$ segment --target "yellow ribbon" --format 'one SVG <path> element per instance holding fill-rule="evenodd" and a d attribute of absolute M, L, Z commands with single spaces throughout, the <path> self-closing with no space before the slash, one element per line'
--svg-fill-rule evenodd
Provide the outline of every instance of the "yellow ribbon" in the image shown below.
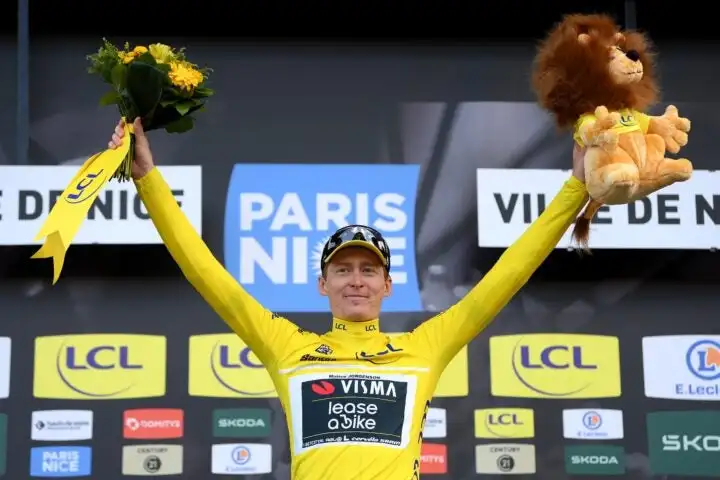
<path fill-rule="evenodd" d="M 118 168 L 129 152 L 130 142 L 130 134 L 133 133 L 132 124 L 124 123 L 125 136 L 122 145 L 115 149 L 108 149 L 92 156 L 86 161 L 58 199 L 36 237 L 36 241 L 45 237 L 45 241 L 41 248 L 30 258 L 52 258 L 54 267 L 53 284 L 57 282 L 64 264 L 65 255 L 93 203 L 107 182 Z"/>

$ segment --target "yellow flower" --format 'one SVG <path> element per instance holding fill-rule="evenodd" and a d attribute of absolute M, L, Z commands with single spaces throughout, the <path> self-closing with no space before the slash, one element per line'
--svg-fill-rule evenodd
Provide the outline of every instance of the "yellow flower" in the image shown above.
<path fill-rule="evenodd" d="M 185 90 L 190 91 L 197 87 L 204 79 L 204 77 L 202 73 L 186 63 L 176 62 L 172 62 L 170 65 L 169 77 L 173 85 Z"/>
<path fill-rule="evenodd" d="M 167 45 L 159 43 L 149 45 L 149 49 L 150 53 L 156 61 L 156 62 L 161 64 L 168 63 L 174 58 L 173 52 L 171 47 Z"/>
<path fill-rule="evenodd" d="M 124 52 L 122 51 L 118 52 L 119 57 L 124 64 L 127 64 L 133 61 L 137 57 L 149 51 L 145 46 L 136 46 L 132 51 L 128 52 Z"/>

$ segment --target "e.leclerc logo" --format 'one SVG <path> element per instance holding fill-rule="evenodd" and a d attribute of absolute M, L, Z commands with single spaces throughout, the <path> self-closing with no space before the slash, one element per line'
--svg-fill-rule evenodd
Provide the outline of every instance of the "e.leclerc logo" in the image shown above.
<path fill-rule="evenodd" d="M 349 224 L 365 224 L 376 228 L 384 235 L 392 254 L 393 293 L 383 306 L 384 311 L 422 311 L 415 262 L 415 220 L 414 215 L 419 165 L 373 165 L 239 164 L 234 166 L 228 190 L 225 219 L 224 259 L 227 270 L 264 306 L 272 311 L 323 312 L 328 310 L 327 300 L 317 293 L 317 278 L 320 273 L 319 263 L 323 245 L 334 231 Z"/>
<path fill-rule="evenodd" d="M 35 341 L 34 394 L 36 398 L 87 400 L 102 400 L 157 397 L 165 395 L 166 369 L 166 338 L 162 336 L 123 334 L 80 334 L 77 335 L 37 337 Z"/>
<path fill-rule="evenodd" d="M 619 348 L 619 340 L 615 337 L 572 334 L 527 334 L 490 337 L 491 387 L 493 396 L 528 398 L 603 398 L 620 396 L 621 392 Z"/>

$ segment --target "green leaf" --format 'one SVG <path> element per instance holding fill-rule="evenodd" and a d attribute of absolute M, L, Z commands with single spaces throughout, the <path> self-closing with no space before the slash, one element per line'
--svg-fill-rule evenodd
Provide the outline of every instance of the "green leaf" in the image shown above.
<path fill-rule="evenodd" d="M 193 97 L 196 98 L 204 98 L 212 96 L 215 93 L 212 89 L 204 87 L 199 87 L 201 88 L 196 88 L 193 93 Z"/>
<path fill-rule="evenodd" d="M 166 126 L 165 129 L 167 133 L 182 133 L 186 132 L 190 130 L 194 127 L 194 119 L 191 117 L 186 115 L 171 123 Z"/>
<path fill-rule="evenodd" d="M 134 104 L 137 109 L 137 115 L 144 118 L 151 117 L 161 98 L 163 85 L 163 73 L 153 66 L 146 63 L 135 61 L 129 64 L 127 78 L 127 91 Z"/>
<path fill-rule="evenodd" d="M 138 62 L 140 63 L 144 63 L 149 65 L 156 66 L 157 64 L 156 60 L 155 59 L 149 52 L 145 52 L 134 59 L 132 63 Z"/>
<path fill-rule="evenodd" d="M 106 106 L 110 105 L 119 104 L 121 100 L 119 95 L 116 90 L 111 90 L 102 96 L 99 102 L 100 106 Z"/>
<path fill-rule="evenodd" d="M 116 90 L 121 90 L 125 88 L 126 84 L 128 68 L 122 63 L 118 63 L 112 68 L 110 77 L 111 77 L 112 84 L 116 87 Z"/>
<path fill-rule="evenodd" d="M 163 100 L 159 102 L 160 106 L 165 107 L 167 107 L 173 105 L 178 102 L 176 99 L 169 99 L 167 100 Z"/>
<path fill-rule="evenodd" d="M 189 101 L 182 101 L 175 104 L 175 110 L 182 115 L 186 115 L 191 108 L 195 106 L 195 102 L 191 100 L 187 100 Z"/>

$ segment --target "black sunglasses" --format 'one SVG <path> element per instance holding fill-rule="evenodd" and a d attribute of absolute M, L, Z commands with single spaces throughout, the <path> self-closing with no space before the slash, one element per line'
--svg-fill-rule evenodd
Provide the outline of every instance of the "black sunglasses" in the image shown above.
<path fill-rule="evenodd" d="M 324 268 L 331 259 L 335 253 L 344 248 L 351 246 L 357 246 L 366 248 L 372 251 L 380 257 L 386 270 L 390 272 L 391 258 L 389 248 L 381 233 L 371 227 L 360 225 L 348 225 L 337 230 L 324 245 L 323 251 L 321 257 L 321 268 Z"/>

